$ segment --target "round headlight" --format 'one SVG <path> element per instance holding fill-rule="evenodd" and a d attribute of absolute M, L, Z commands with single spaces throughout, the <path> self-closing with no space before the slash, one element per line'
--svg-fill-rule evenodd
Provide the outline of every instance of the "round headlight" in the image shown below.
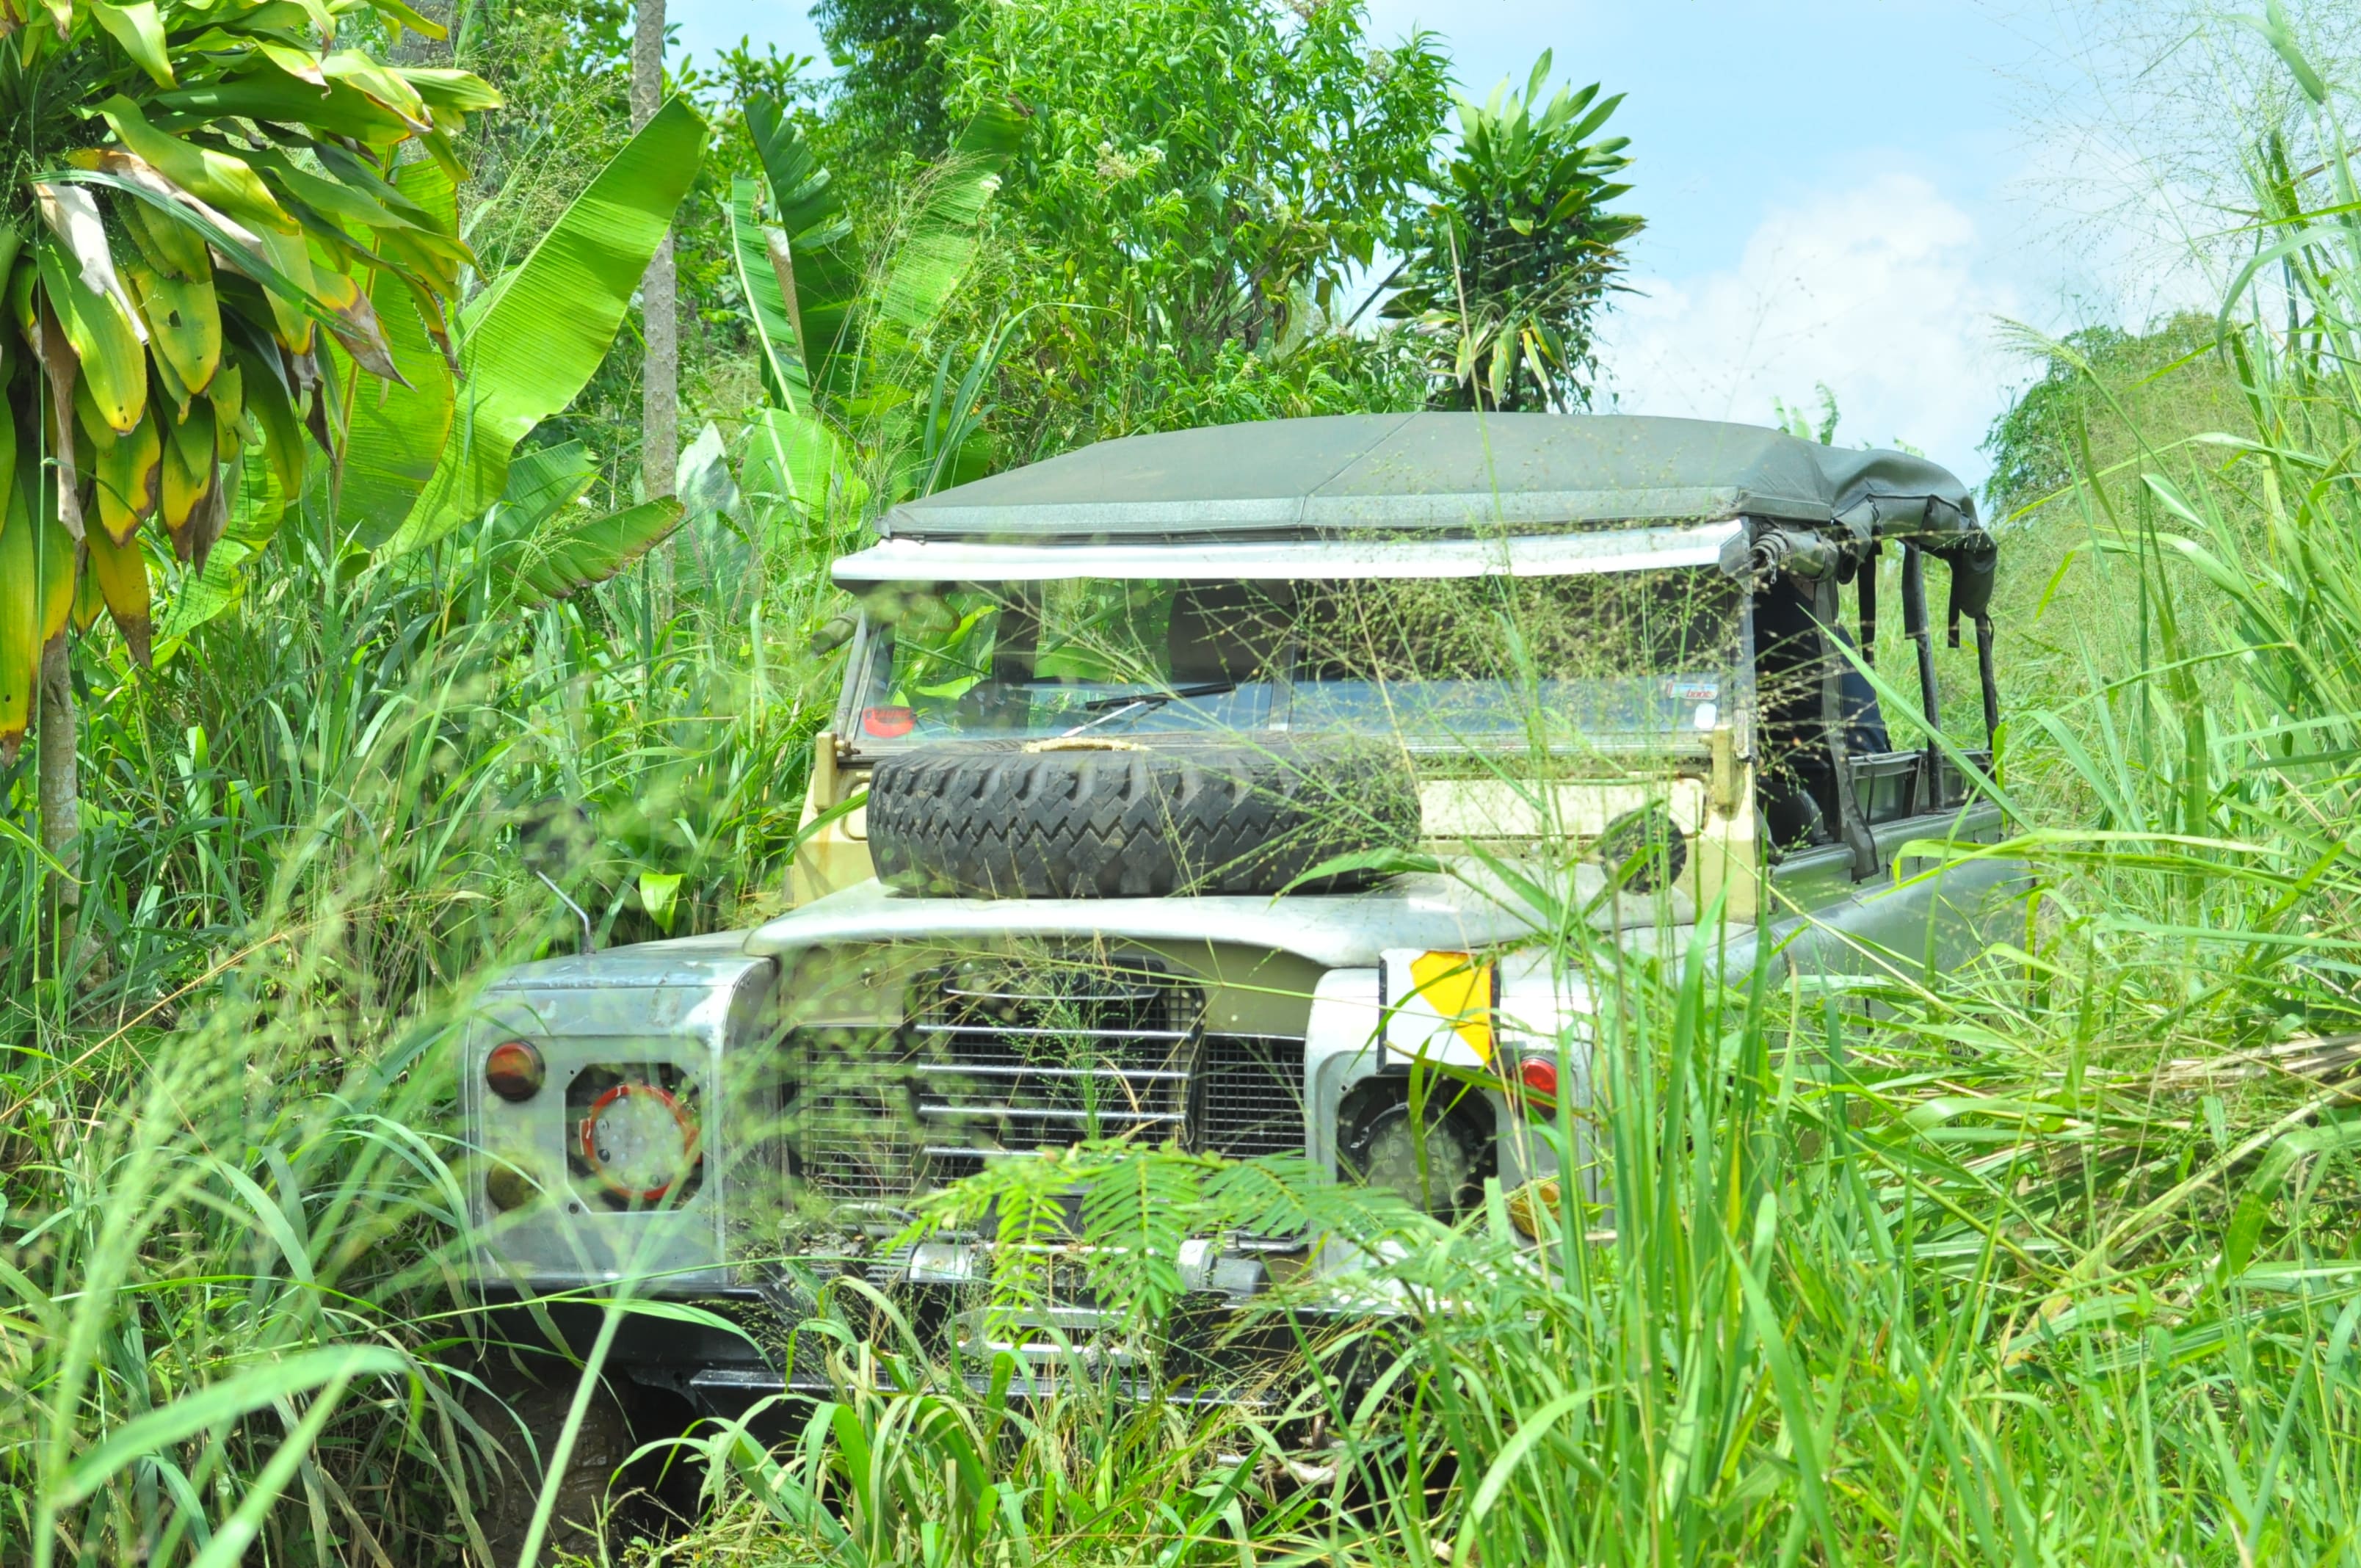
<path fill-rule="evenodd" d="M 587 1166 L 609 1191 L 624 1199 L 652 1202 L 660 1200 L 694 1168 L 699 1158 L 697 1127 L 692 1112 L 673 1093 L 652 1083 L 628 1082 L 609 1089 L 597 1099 L 579 1125 L 580 1154 Z"/>
<path fill-rule="evenodd" d="M 500 1097 L 511 1102 L 522 1102 L 537 1093 L 544 1084 L 545 1073 L 544 1063 L 537 1048 L 525 1041 L 512 1039 L 495 1046 L 486 1058 L 484 1069 L 487 1085 Z"/>
<path fill-rule="evenodd" d="M 1472 1105 L 1446 1112 L 1430 1103 L 1422 1125 L 1406 1100 L 1389 1098 L 1348 1116 L 1338 1153 L 1348 1175 L 1364 1185 L 1394 1190 L 1412 1205 L 1440 1218 L 1454 1218 L 1473 1201 L 1492 1164 L 1489 1142 L 1479 1128 Z"/>

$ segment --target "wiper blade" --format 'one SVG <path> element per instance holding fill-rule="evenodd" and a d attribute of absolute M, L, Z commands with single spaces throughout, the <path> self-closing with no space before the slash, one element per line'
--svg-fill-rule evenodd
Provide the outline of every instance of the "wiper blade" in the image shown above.
<path fill-rule="evenodd" d="M 1136 717 L 1175 699 L 1223 694 L 1235 689 L 1235 682 L 1217 682 L 1174 687 L 1167 691 L 1093 699 L 1081 706 L 1086 710 L 1098 710 L 1096 716 L 1061 733 L 1057 739 L 1070 739 L 1121 719 Z"/>
<path fill-rule="evenodd" d="M 1119 695 L 1088 700 L 1079 706 L 1084 710 L 1096 711 L 1137 706 L 1151 707 L 1160 706 L 1170 701 L 1227 694 L 1236 689 L 1235 681 L 1218 681 L 1176 686 L 1165 691 Z"/>

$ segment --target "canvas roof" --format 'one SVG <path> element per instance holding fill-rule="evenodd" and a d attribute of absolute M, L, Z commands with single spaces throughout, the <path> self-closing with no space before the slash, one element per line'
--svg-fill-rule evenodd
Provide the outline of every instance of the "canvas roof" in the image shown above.
<path fill-rule="evenodd" d="M 1361 532 L 1476 532 L 1500 526 L 1713 521 L 1746 516 L 1806 523 L 1846 521 L 1865 532 L 1929 525 L 1940 532 L 1975 526 L 1968 488 L 1941 466 L 1902 452 L 1833 448 L 1759 426 L 1648 416 L 1428 413 L 1315 417 L 1185 430 L 1112 440 L 896 506 L 880 523 L 888 539 L 1018 543 L 1145 540 L 1179 536 L 1315 537 Z"/>

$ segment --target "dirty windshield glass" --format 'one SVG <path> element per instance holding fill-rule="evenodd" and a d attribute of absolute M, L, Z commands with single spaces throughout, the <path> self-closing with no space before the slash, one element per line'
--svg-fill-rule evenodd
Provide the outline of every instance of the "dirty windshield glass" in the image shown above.
<path fill-rule="evenodd" d="M 887 587 L 868 599 L 872 633 L 851 740 L 867 751 L 962 738 L 1026 739 L 1185 731 L 1278 729 L 1395 735 L 1418 747 L 1699 744 L 1721 718 L 1737 647 L 1738 598 L 1730 581 L 1713 570 L 1676 569 L 1560 576 L 1267 582 L 1115 579 Z"/>

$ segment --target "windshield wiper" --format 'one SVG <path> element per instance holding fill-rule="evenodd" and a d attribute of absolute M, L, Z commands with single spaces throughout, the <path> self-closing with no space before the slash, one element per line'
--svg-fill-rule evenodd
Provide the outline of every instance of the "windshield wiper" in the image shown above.
<path fill-rule="evenodd" d="M 1166 691 L 1091 699 L 1081 706 L 1087 711 L 1106 710 L 1080 725 L 1062 732 L 1057 739 L 1070 739 L 1115 721 L 1153 709 L 1176 699 L 1221 695 L 1236 689 L 1234 680 L 1177 686 Z"/>
<path fill-rule="evenodd" d="M 1087 700 L 1080 706 L 1086 711 L 1097 711 L 1137 705 L 1150 707 L 1160 706 L 1171 700 L 1227 694 L 1235 690 L 1235 681 L 1217 681 L 1172 687 L 1165 691 L 1139 694 L 1125 694 Z"/>

